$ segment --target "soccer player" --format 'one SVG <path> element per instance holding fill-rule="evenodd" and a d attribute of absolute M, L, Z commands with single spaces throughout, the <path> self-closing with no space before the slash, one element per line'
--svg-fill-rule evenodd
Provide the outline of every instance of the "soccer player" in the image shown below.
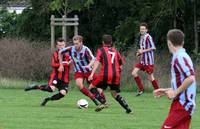
<path fill-rule="evenodd" d="M 94 76 L 95 72 L 100 64 L 101 64 L 100 72 L 98 76 L 90 85 L 90 87 L 91 89 L 95 87 L 102 88 L 100 89 L 105 90 L 109 85 L 111 92 L 112 96 L 126 111 L 126 113 L 130 113 L 131 111 L 127 103 L 121 95 L 119 94 L 120 90 L 120 71 L 121 73 L 123 62 L 124 64 L 122 57 L 118 51 L 113 47 L 111 47 L 112 43 L 112 36 L 110 35 L 103 35 L 102 40 L 103 47 L 99 49 L 98 49 L 95 62 L 94 65 L 91 75 L 89 76 L 89 80 L 92 80 Z M 98 110 L 98 109 L 99 108 L 95 109 Z"/>
<path fill-rule="evenodd" d="M 153 86 L 154 90 L 159 88 L 158 84 L 154 77 L 153 73 L 154 69 L 154 52 L 156 48 L 153 41 L 151 36 L 147 33 L 148 29 L 148 27 L 146 23 L 141 23 L 140 26 L 140 42 L 139 40 L 140 45 L 140 49 L 137 51 L 136 55 L 139 59 L 141 61 L 137 64 L 135 66 L 132 72 L 132 74 L 139 90 L 138 94 L 135 96 L 139 96 L 143 94 L 144 92 L 144 87 L 140 77 L 139 77 L 137 73 L 141 70 L 147 73 L 148 75 L 148 80 L 150 80 Z"/>
<path fill-rule="evenodd" d="M 73 40 L 74 46 L 70 46 L 63 49 L 59 52 L 60 61 L 62 62 L 62 55 L 67 52 L 69 52 L 69 54 L 71 57 L 73 61 L 74 67 L 74 78 L 76 82 L 76 84 L 82 93 L 87 96 L 97 105 L 99 105 L 99 100 L 101 103 L 105 103 L 106 102 L 104 94 L 102 92 L 100 96 L 98 92 L 98 91 L 94 89 L 91 90 L 91 92 L 83 85 L 85 78 L 87 82 L 90 83 L 90 81 L 88 81 L 88 78 L 91 73 L 92 68 L 90 67 L 93 65 L 95 58 L 89 48 L 83 45 L 83 37 L 79 35 L 77 35 L 73 37 Z M 63 71 L 63 66 L 61 62 L 59 69 L 59 71 Z"/>
<path fill-rule="evenodd" d="M 170 111 L 164 123 L 161 128 L 162 129 L 189 129 L 191 118 L 192 113 L 194 112 L 195 106 L 196 88 L 196 84 L 193 65 L 192 61 L 189 55 L 188 55 L 183 47 L 184 43 L 184 34 L 181 30 L 175 29 L 168 31 L 167 38 L 167 42 L 169 50 L 173 55 L 172 61 L 171 64 L 171 77 L 172 75 L 171 84 L 171 88 L 161 88 L 154 91 L 154 96 L 156 97 L 167 96 L 168 98 L 173 100 L 172 102 Z"/>
<path fill-rule="evenodd" d="M 61 72 L 58 71 L 59 65 L 60 67 L 58 55 L 59 50 L 65 47 L 65 41 L 63 39 L 59 38 L 56 42 L 56 46 L 57 50 L 53 53 L 51 64 L 53 70 L 50 76 L 50 79 L 47 85 L 36 85 L 34 84 L 24 89 L 26 90 L 24 91 L 37 90 L 45 91 L 50 92 L 54 92 L 57 88 L 59 91 L 59 93 L 55 94 L 52 96 L 45 98 L 41 104 L 41 106 L 45 106 L 48 101 L 52 101 L 61 99 L 62 98 L 66 95 L 68 91 L 69 77 L 69 66 L 71 61 L 70 56 L 66 53 L 63 57 L 62 65 L 64 66 L 64 70 Z"/>

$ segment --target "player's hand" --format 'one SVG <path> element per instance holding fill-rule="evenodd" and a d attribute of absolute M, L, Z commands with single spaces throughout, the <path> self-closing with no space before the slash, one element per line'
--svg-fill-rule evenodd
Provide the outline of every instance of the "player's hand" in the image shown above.
<path fill-rule="evenodd" d="M 123 66 L 121 64 L 120 69 L 120 73 L 123 69 Z"/>
<path fill-rule="evenodd" d="M 84 68 L 88 68 L 89 70 L 90 66 L 88 65 L 86 66 L 84 66 Z"/>
<path fill-rule="evenodd" d="M 59 73 L 60 72 L 64 71 L 64 69 L 63 65 L 60 65 L 58 69 Z"/>
<path fill-rule="evenodd" d="M 142 49 L 140 49 L 136 52 L 140 55 L 145 52 L 144 51 L 143 49 Z"/>
<path fill-rule="evenodd" d="M 160 88 L 153 91 L 153 93 L 155 98 L 159 98 L 165 95 L 166 95 L 166 91 L 169 90 L 164 88 Z"/>
<path fill-rule="evenodd" d="M 90 74 L 89 78 L 88 76 L 88 81 L 92 81 L 93 79 L 93 74 Z"/>
<path fill-rule="evenodd" d="M 170 99 L 174 99 L 176 96 L 176 92 L 171 88 L 166 91 L 166 96 Z"/>

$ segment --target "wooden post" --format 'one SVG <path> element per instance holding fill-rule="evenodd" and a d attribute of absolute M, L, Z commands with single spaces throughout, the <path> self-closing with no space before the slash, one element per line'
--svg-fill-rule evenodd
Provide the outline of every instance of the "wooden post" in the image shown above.
<path fill-rule="evenodd" d="M 51 20 L 50 18 L 51 22 L 51 51 L 53 54 L 54 50 L 55 36 L 55 28 L 54 23 L 55 25 L 55 19 L 54 15 L 51 15 Z"/>
<path fill-rule="evenodd" d="M 77 25 L 75 26 L 74 27 L 74 35 L 78 35 L 78 25 Z M 77 14 L 76 16 L 75 14 L 74 18 L 78 18 Z M 74 22 L 78 24 L 78 21 L 76 21 Z"/>
<path fill-rule="evenodd" d="M 62 37 L 66 43 L 66 41 L 67 33 L 65 23 L 66 16 L 64 15 L 62 18 L 62 25 L 63 23 L 62 28 Z"/>
<path fill-rule="evenodd" d="M 73 26 L 74 28 L 74 35 L 78 35 L 78 24 L 79 26 L 78 20 L 79 20 L 77 15 L 74 16 L 74 18 L 67 18 L 66 15 L 62 16 L 62 18 L 55 18 L 54 14 L 53 16 L 52 14 L 50 19 L 51 21 L 50 26 L 51 24 L 51 50 L 53 54 L 54 50 L 55 44 L 54 46 L 55 40 L 55 27 L 58 26 L 62 26 L 62 38 L 66 41 L 68 39 L 67 32 L 67 26 Z"/>

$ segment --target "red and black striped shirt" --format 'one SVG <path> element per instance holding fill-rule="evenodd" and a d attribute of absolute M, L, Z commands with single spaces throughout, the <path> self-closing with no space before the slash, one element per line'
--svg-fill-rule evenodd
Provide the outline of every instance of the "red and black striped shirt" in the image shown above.
<path fill-rule="evenodd" d="M 98 61 L 100 62 L 102 66 L 101 65 L 100 73 L 99 75 L 103 77 L 103 82 L 107 82 L 107 84 L 118 84 L 116 85 L 120 84 L 120 66 L 122 66 L 124 62 L 122 57 L 121 55 L 115 48 L 107 46 L 103 46 L 102 48 L 98 49 L 96 57 L 96 61 Z"/>
<path fill-rule="evenodd" d="M 51 62 L 51 67 L 52 65 L 53 70 L 50 76 L 49 85 L 52 85 L 52 82 L 54 78 L 56 78 L 65 82 L 65 83 L 69 83 L 69 73 L 70 67 L 66 62 L 70 61 L 70 57 L 66 52 L 63 56 L 63 62 L 64 70 L 63 72 L 59 72 L 58 69 L 60 65 L 59 62 L 58 51 L 55 51 L 53 54 Z"/>

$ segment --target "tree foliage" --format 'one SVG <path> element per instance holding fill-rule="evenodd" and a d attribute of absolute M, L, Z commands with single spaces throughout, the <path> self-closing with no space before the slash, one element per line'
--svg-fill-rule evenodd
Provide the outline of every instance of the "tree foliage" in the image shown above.
<path fill-rule="evenodd" d="M 193 0 L 45 0 L 47 1 L 39 0 L 30 0 L 31 9 L 29 6 L 21 15 L 17 16 L 14 14 L 0 14 L 1 22 L 1 27 L 6 28 L 7 36 L 14 35 L 18 37 L 24 37 L 29 38 L 33 40 L 50 40 L 50 15 L 53 14 L 57 17 L 61 17 L 63 15 L 67 15 L 67 17 L 73 17 L 74 14 L 78 14 L 80 21 L 79 29 L 79 33 L 84 36 L 84 40 L 86 44 L 93 48 L 97 47 L 101 42 L 101 36 L 106 33 L 114 36 L 114 45 L 124 51 L 133 46 L 137 46 L 138 32 L 138 26 L 140 22 L 147 22 L 149 25 L 149 32 L 153 37 L 157 47 L 162 48 L 166 48 L 165 41 L 166 43 L 166 34 L 168 30 L 175 27 L 180 29 L 184 31 L 186 35 L 186 45 L 190 50 L 194 50 L 193 17 Z M 55 32 L 57 37 L 61 34 L 61 30 Z M 197 14 L 197 20 L 200 20 L 200 14 Z M 0 36 L 6 36 L 0 31 Z M 200 2 L 197 1 L 197 6 L 200 6 Z M 197 9 L 197 13 L 200 12 L 198 8 Z"/>

